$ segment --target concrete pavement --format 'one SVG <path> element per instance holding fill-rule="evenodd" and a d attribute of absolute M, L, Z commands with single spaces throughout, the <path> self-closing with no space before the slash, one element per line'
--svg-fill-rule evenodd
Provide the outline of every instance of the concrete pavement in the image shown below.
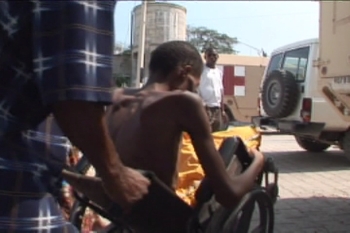
<path fill-rule="evenodd" d="M 306 152 L 297 145 L 293 136 L 277 135 L 264 135 L 261 150 L 267 155 L 273 157 L 280 170 L 279 184 L 280 188 L 280 197 L 275 207 L 275 215 L 276 219 L 275 228 L 275 233 L 329 233 L 341 233 L 350 232 L 350 162 L 343 156 L 343 152 L 338 149 L 332 148 L 322 153 L 314 153 Z"/>

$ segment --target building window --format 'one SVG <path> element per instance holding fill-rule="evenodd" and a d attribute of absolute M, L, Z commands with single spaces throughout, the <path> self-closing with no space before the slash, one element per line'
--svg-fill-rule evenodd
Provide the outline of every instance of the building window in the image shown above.
<path fill-rule="evenodd" d="M 178 31 L 179 19 L 177 11 L 174 15 L 173 25 L 174 31 L 174 39 L 179 39 L 178 36 Z"/>
<path fill-rule="evenodd" d="M 164 42 L 171 40 L 170 37 L 169 33 L 170 35 L 169 25 L 164 25 L 163 28 L 163 34 L 164 38 L 163 36 Z"/>
<path fill-rule="evenodd" d="M 155 12 L 155 22 L 156 24 L 160 23 L 164 23 L 164 12 L 159 10 Z"/>
<path fill-rule="evenodd" d="M 174 40 L 175 38 L 173 27 L 174 23 L 174 14 L 173 12 L 169 12 L 168 17 L 169 15 L 168 19 L 169 23 L 167 25 L 169 30 L 168 31 L 168 40 Z"/>

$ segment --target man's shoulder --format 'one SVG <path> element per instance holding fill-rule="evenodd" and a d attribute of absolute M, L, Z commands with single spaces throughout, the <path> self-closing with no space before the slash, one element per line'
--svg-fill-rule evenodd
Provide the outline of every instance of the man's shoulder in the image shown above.
<path fill-rule="evenodd" d="M 198 94 L 187 91 L 170 91 L 172 92 L 167 92 L 158 94 L 153 96 L 153 98 L 148 98 L 148 103 L 145 104 L 144 109 L 153 109 L 157 108 L 157 110 L 162 110 L 162 112 L 166 111 L 167 112 L 176 112 L 180 110 L 180 111 L 192 108 L 201 107 L 203 106 L 202 100 L 199 96 Z"/>
<path fill-rule="evenodd" d="M 221 69 L 217 66 L 215 67 L 215 71 L 221 75 L 223 74 L 223 70 Z"/>
<path fill-rule="evenodd" d="M 140 120 L 144 126 L 149 126 L 153 127 L 156 125 L 163 128 L 170 127 L 179 127 L 184 124 L 185 121 L 188 125 L 191 121 L 194 126 L 197 120 L 196 114 L 190 114 L 193 112 L 198 113 L 203 107 L 203 103 L 201 99 L 197 94 L 186 91 L 170 91 L 172 92 L 160 93 L 154 94 L 153 97 L 147 97 L 147 103 L 144 104 L 140 117 Z M 168 130 L 171 128 L 167 128 Z"/>
<path fill-rule="evenodd" d="M 221 75 L 222 77 L 223 73 L 223 70 L 217 67 L 217 66 L 214 68 L 210 68 L 206 66 L 203 68 L 202 75 L 202 76 L 206 76 L 210 71 L 214 71 Z"/>
<path fill-rule="evenodd" d="M 218 72 L 222 74 L 223 72 L 223 70 L 216 66 L 216 68 L 215 68 Z"/>
<path fill-rule="evenodd" d="M 173 91 L 164 93 L 160 95 L 159 96 L 155 102 L 163 102 L 167 104 L 171 104 L 176 103 L 177 105 L 181 104 L 196 103 L 201 103 L 201 99 L 198 94 L 191 92 L 187 91 L 183 91 L 177 90 L 179 91 Z"/>
<path fill-rule="evenodd" d="M 206 76 L 206 75 L 210 70 L 210 68 L 206 66 L 205 65 L 202 71 L 202 76 Z"/>
<path fill-rule="evenodd" d="M 175 91 L 171 93 L 168 98 L 174 100 L 179 103 L 183 103 L 186 104 L 191 103 L 196 104 L 201 104 L 202 102 L 202 100 L 198 94 L 188 91 Z"/>
<path fill-rule="evenodd" d="M 120 101 L 118 100 L 122 99 L 126 96 L 131 96 L 136 94 L 139 90 L 140 89 L 134 88 L 115 88 L 113 91 L 113 101 L 114 103 Z"/>

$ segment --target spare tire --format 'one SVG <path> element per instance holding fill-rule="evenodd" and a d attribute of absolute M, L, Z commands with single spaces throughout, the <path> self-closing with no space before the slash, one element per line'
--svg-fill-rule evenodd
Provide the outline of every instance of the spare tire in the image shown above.
<path fill-rule="evenodd" d="M 300 95 L 298 85 L 296 81 L 295 77 L 291 72 L 283 70 L 273 70 L 266 78 L 263 84 L 262 91 L 262 99 L 261 99 L 264 111 L 271 117 L 280 118 L 286 117 L 290 115 L 295 109 L 299 101 L 298 100 Z"/>

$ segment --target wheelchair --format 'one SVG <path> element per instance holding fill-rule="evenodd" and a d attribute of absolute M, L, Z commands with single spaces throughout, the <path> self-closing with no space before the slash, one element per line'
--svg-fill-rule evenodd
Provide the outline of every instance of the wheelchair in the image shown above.
<path fill-rule="evenodd" d="M 175 233 L 273 233 L 274 225 L 274 205 L 278 196 L 278 170 L 273 162 L 272 158 L 266 158 L 265 166 L 261 174 L 257 177 L 255 187 L 247 194 L 243 197 L 236 207 L 231 209 L 225 208 L 216 202 L 214 194 L 210 187 L 208 180 L 204 178 L 196 191 L 196 204 L 193 208 L 187 204 L 181 199 L 169 188 L 165 185 L 151 172 L 140 171 L 152 181 L 149 190 L 149 194 L 142 200 L 135 204 L 129 216 L 125 217 L 118 206 L 110 201 L 111 207 L 104 208 L 90 200 L 85 194 L 74 191 L 74 195 L 76 199 L 70 214 L 70 221 L 81 231 L 82 219 L 87 207 L 94 211 L 111 222 L 111 225 L 102 232 L 117 233 L 132 233 L 137 231 L 132 229 L 147 229 L 147 232 L 158 233 L 162 232 Z M 248 154 L 245 146 L 239 137 L 231 137 L 224 140 L 219 149 L 220 154 L 224 161 L 228 172 L 234 166 L 238 163 L 243 171 L 249 166 L 252 160 Z M 84 175 L 90 166 L 90 165 L 84 156 L 74 168 L 74 171 Z M 257 207 L 259 214 L 259 224 L 255 229 L 250 229 L 253 213 Z M 273 181 L 269 183 L 269 176 L 273 175 Z"/>

